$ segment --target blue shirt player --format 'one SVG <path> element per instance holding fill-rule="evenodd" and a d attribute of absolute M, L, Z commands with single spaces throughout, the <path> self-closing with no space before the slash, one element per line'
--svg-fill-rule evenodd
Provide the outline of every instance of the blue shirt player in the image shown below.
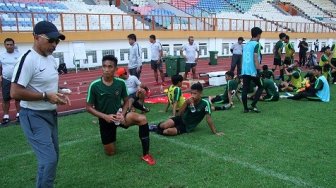
<path fill-rule="evenodd" d="M 256 105 L 262 93 L 263 88 L 262 87 L 260 76 L 260 63 L 259 65 L 260 59 L 260 48 L 261 46 L 259 42 L 262 32 L 262 31 L 259 27 L 255 27 L 251 29 L 251 31 L 252 39 L 244 45 L 243 49 L 242 72 L 243 86 L 242 99 L 244 107 L 244 113 L 246 113 L 250 111 L 253 111 L 258 113 L 261 112 L 257 109 Z M 253 101 L 250 108 L 248 108 L 247 103 L 247 96 L 249 89 L 250 85 L 250 82 L 254 82 L 258 87 L 258 88 Z"/>

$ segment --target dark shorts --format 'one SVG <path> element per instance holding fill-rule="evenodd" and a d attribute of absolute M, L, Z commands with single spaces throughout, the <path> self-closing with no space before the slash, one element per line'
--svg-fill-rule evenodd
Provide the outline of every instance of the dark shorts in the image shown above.
<path fill-rule="evenodd" d="M 289 57 L 286 57 L 283 63 L 285 65 L 291 65 L 293 63 L 293 59 Z"/>
<path fill-rule="evenodd" d="M 113 123 L 109 123 L 102 119 L 99 119 L 100 130 L 101 140 L 103 145 L 108 145 L 106 144 L 114 143 L 116 140 L 117 127 L 121 127 L 125 129 L 129 128 L 121 124 L 119 125 L 118 126 Z"/>
<path fill-rule="evenodd" d="M 135 68 L 129 69 L 129 74 L 132 75 L 136 76 L 139 80 L 142 69 L 142 66 L 140 66 L 140 70 L 138 73 L 137 68 Z"/>
<path fill-rule="evenodd" d="M 182 120 L 182 116 L 176 116 L 171 118 L 174 122 L 175 127 L 177 130 L 177 134 L 181 134 L 186 133 L 186 126 L 183 122 Z"/>
<path fill-rule="evenodd" d="M 139 97 L 136 96 L 136 92 L 132 94 L 129 94 L 129 98 L 135 99 L 133 100 L 135 101 L 139 100 Z"/>
<path fill-rule="evenodd" d="M 7 101 L 6 102 L 11 100 L 10 94 L 11 82 L 12 81 L 2 78 L 2 91 L 3 101 Z"/>
<path fill-rule="evenodd" d="M 151 60 L 151 67 L 154 71 L 161 70 L 162 70 L 162 64 L 163 64 L 161 59 L 159 64 L 158 61 L 159 60 Z"/>
<path fill-rule="evenodd" d="M 281 59 L 274 58 L 274 60 L 273 65 L 277 65 L 281 66 L 282 64 Z"/>
<path fill-rule="evenodd" d="M 185 72 L 190 72 L 190 70 L 194 67 L 196 67 L 197 63 L 186 63 L 185 68 Z"/>
<path fill-rule="evenodd" d="M 216 95 L 215 97 L 211 99 L 211 103 L 220 104 L 230 103 L 226 100 L 225 101 L 224 95 Z"/>

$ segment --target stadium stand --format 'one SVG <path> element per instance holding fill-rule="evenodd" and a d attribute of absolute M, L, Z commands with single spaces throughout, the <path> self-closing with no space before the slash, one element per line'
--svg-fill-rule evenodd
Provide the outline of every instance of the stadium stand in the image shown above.
<path fill-rule="evenodd" d="M 307 0 L 309 1 L 316 6 L 319 7 L 324 10 L 332 14 L 332 16 L 334 16 L 335 18 L 336 14 L 336 9 L 335 4 L 328 0 Z"/>
<path fill-rule="evenodd" d="M 304 9 L 307 14 L 315 19 L 302 15 L 292 16 L 280 11 L 270 0 L 225 0 L 221 1 L 207 0 L 159 0 L 155 1 L 141 0 L 132 0 L 132 3 L 137 5 L 131 8 L 141 15 L 133 15 L 127 10 L 122 10 L 114 6 L 108 6 L 108 1 L 96 0 L 100 5 L 89 5 L 80 0 L 54 1 L 20 0 L 4 0 L 0 2 L 0 11 L 1 27 L 2 31 L 31 31 L 34 23 L 43 20 L 48 20 L 54 22 L 59 29 L 72 31 L 99 30 L 147 30 L 151 28 L 155 28 L 179 30 L 212 30 L 216 28 L 219 30 L 248 30 L 254 26 L 259 26 L 269 31 L 278 31 L 287 30 L 301 32 L 305 31 L 310 32 L 323 31 L 327 31 L 335 27 L 335 18 L 331 17 L 314 5 L 313 1 L 308 1 L 301 0 L 297 1 L 287 0 L 283 0 L 280 2 L 289 3 L 294 3 L 297 8 Z M 321 7 L 331 6 L 331 10 L 335 10 L 335 5 L 332 6 L 330 1 L 320 1 Z M 184 12 L 183 16 L 176 14 L 175 8 Z M 159 6 L 166 3 L 172 5 L 171 7 L 163 6 Z M 214 19 L 215 17 L 219 18 L 215 23 Z"/>
<path fill-rule="evenodd" d="M 303 12 L 309 16 L 316 18 L 323 17 L 329 17 L 329 16 L 310 3 L 304 0 L 282 0 L 280 1 L 285 2 L 295 4 L 296 7 L 300 8 Z"/>
<path fill-rule="evenodd" d="M 228 0 L 228 2 L 238 9 L 243 12 L 246 12 L 251 9 L 252 6 L 257 3 L 261 2 L 261 0 Z"/>

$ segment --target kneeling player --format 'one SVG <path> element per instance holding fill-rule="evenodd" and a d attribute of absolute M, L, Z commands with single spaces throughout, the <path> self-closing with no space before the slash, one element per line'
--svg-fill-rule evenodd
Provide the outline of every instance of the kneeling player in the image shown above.
<path fill-rule="evenodd" d="M 110 156 L 116 153 L 116 149 L 115 144 L 117 127 L 127 128 L 133 125 L 139 125 L 139 135 L 141 142 L 143 151 L 143 155 L 142 159 L 150 165 L 154 165 L 155 161 L 149 153 L 149 129 L 146 117 L 142 115 L 132 112 L 128 112 L 128 100 L 126 84 L 123 80 L 113 77 L 117 68 L 117 60 L 114 56 L 108 55 L 103 57 L 102 63 L 103 75 L 102 77 L 92 82 L 89 87 L 88 91 L 87 104 L 86 108 L 88 112 L 99 118 L 100 132 L 102 142 L 104 146 L 105 153 Z M 120 113 L 119 110 L 122 106 L 122 110 Z M 123 100 L 123 105 L 121 104 L 121 100 Z"/>
<path fill-rule="evenodd" d="M 266 95 L 262 95 L 261 100 L 266 101 L 278 101 L 279 99 L 279 90 L 276 84 L 273 80 L 269 79 L 265 78 L 267 79 L 263 79 L 263 89 L 266 91 Z"/>
<path fill-rule="evenodd" d="M 181 134 L 191 132 L 203 119 L 206 115 L 206 120 L 210 128 L 213 133 L 219 136 L 224 134 L 221 132 L 217 132 L 214 124 L 211 117 L 211 110 L 209 102 L 201 98 L 202 96 L 203 87 L 200 83 L 196 83 L 191 86 L 191 98 L 185 101 L 179 112 L 179 115 L 172 118 L 162 123 L 157 126 L 157 131 L 159 134 L 173 136 Z"/>

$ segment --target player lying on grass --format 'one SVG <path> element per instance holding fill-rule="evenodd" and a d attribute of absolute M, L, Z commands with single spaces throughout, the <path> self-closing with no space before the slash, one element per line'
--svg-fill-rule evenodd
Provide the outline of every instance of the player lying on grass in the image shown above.
<path fill-rule="evenodd" d="M 209 102 L 210 102 L 212 106 L 211 107 L 212 110 L 226 110 L 230 109 L 233 105 L 233 98 L 234 94 L 240 101 L 240 97 L 238 96 L 238 92 L 236 92 L 238 85 L 239 78 L 234 79 L 234 74 L 232 71 L 228 71 L 225 73 L 225 77 L 227 81 L 227 85 L 226 83 L 224 94 L 213 96 L 209 96 Z M 222 106 L 216 106 L 213 104 L 225 104 Z"/>
<path fill-rule="evenodd" d="M 117 59 L 111 55 L 105 55 L 102 60 L 102 68 L 103 72 L 102 77 L 92 82 L 89 87 L 88 92 L 86 110 L 90 113 L 99 118 L 100 134 L 105 153 L 110 156 L 114 155 L 116 151 L 116 146 L 115 146 L 117 127 L 127 128 L 133 125 L 139 125 L 139 137 L 141 141 L 143 151 L 143 155 L 142 159 L 150 165 L 154 165 L 155 161 L 149 153 L 150 138 L 149 137 L 149 129 L 146 117 L 143 115 L 133 112 L 129 112 L 128 97 L 127 90 L 125 82 L 121 79 L 114 77 L 117 66 Z M 123 106 L 121 103 L 123 100 Z"/>
<path fill-rule="evenodd" d="M 129 99 L 129 109 L 133 109 L 133 106 L 137 109 L 141 110 L 143 112 L 149 112 L 150 110 L 144 106 L 144 101 L 146 94 L 149 90 L 148 87 L 147 87 L 142 83 L 140 81 L 136 76 L 130 75 L 128 74 L 126 69 L 123 67 L 119 67 L 116 72 L 116 76 L 117 76 L 125 81 L 128 93 Z"/>
<path fill-rule="evenodd" d="M 321 101 L 325 102 L 329 102 L 330 100 L 330 90 L 328 82 L 322 72 L 322 67 L 318 66 L 314 66 L 313 71 L 314 75 L 317 79 L 314 85 L 314 87 L 311 87 L 304 91 L 300 92 L 295 95 L 291 97 L 288 97 L 288 99 L 299 100 L 303 98 L 307 98 L 309 100 Z"/>
<path fill-rule="evenodd" d="M 172 108 L 172 112 L 173 116 L 176 116 L 176 114 L 182 106 L 185 101 L 185 99 L 182 95 L 181 87 L 182 85 L 183 77 L 180 75 L 175 75 L 171 77 L 172 84 L 168 89 L 167 95 L 168 99 L 168 101 L 165 112 L 166 111 L 167 112 L 171 104 Z"/>
<path fill-rule="evenodd" d="M 188 133 L 195 129 L 197 126 L 203 119 L 205 116 L 209 127 L 211 129 L 212 133 L 219 136 L 223 135 L 223 132 L 217 132 L 215 126 L 211 117 L 211 110 L 209 102 L 201 98 L 202 96 L 203 87 L 200 83 L 196 83 L 191 86 L 191 97 L 185 101 L 180 110 L 177 116 L 171 118 L 164 122 L 157 125 L 157 133 L 162 135 L 173 136 L 185 133 Z"/>

